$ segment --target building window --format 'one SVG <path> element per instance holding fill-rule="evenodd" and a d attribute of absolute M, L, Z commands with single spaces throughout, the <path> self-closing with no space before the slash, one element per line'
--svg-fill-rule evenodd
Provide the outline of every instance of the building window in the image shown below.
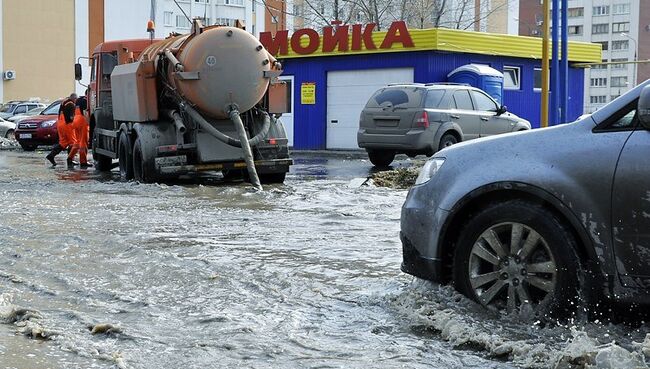
<path fill-rule="evenodd" d="M 503 66 L 504 82 L 504 89 L 519 90 L 521 89 L 520 79 L 521 71 L 520 67 L 508 66 Z"/>
<path fill-rule="evenodd" d="M 625 3 L 621 4 L 614 4 L 613 7 L 613 14 L 617 15 L 624 14 L 629 14 L 630 12 L 630 4 L 628 3 Z"/>
<path fill-rule="evenodd" d="M 578 7 L 580 8 L 568 8 L 568 12 L 567 13 L 569 18 L 583 17 L 584 13 L 584 8 L 582 7 Z"/>
<path fill-rule="evenodd" d="M 228 26 L 235 26 L 236 20 L 237 19 L 223 18 L 219 18 L 215 19 L 215 25 Z"/>
<path fill-rule="evenodd" d="M 194 0 L 195 3 L 209 4 L 210 0 Z"/>
<path fill-rule="evenodd" d="M 176 27 L 179 28 L 184 28 L 189 29 L 191 26 L 190 21 L 183 15 L 176 15 Z"/>
<path fill-rule="evenodd" d="M 568 34 L 571 35 L 582 35 L 583 31 L 583 26 L 581 25 L 577 25 L 573 26 L 568 26 Z"/>
<path fill-rule="evenodd" d="M 593 16 L 599 16 L 608 15 L 609 13 L 609 6 L 607 5 L 605 6 L 594 6 L 593 9 Z"/>
<path fill-rule="evenodd" d="M 593 87 L 600 87 L 607 86 L 607 78 L 591 78 L 590 81 L 590 86 Z"/>
<path fill-rule="evenodd" d="M 627 64 L 612 64 L 612 69 L 615 70 L 626 70 L 627 68 Z M 626 58 L 616 58 L 618 59 L 613 59 L 610 61 L 615 62 L 628 62 L 628 59 Z"/>
<path fill-rule="evenodd" d="M 627 87 L 628 84 L 626 76 L 621 76 L 619 77 L 612 77 L 611 80 L 611 87 Z"/>
<path fill-rule="evenodd" d="M 608 65 L 606 64 L 596 64 L 591 66 L 592 70 L 594 69 L 598 70 L 607 69 Z M 602 62 L 603 63 L 607 63 L 608 61 L 607 59 L 603 59 Z"/>
<path fill-rule="evenodd" d="M 600 42 L 595 42 L 593 43 L 600 44 L 601 44 L 601 50 L 604 51 L 608 50 L 609 42 L 607 41 L 604 41 Z"/>
<path fill-rule="evenodd" d="M 164 12 L 164 26 L 173 26 L 172 20 L 173 18 L 173 12 Z"/>
<path fill-rule="evenodd" d="M 612 23 L 612 32 L 615 33 L 628 32 L 630 28 L 630 23 L 628 22 L 621 22 L 617 23 Z"/>
<path fill-rule="evenodd" d="M 628 50 L 629 46 L 629 41 L 627 40 L 619 40 L 617 41 L 612 41 L 612 50 Z"/>
<path fill-rule="evenodd" d="M 602 104 L 606 103 L 607 96 L 605 95 L 600 95 L 596 96 L 590 96 L 590 103 L 593 104 Z"/>
<path fill-rule="evenodd" d="M 243 0 L 224 0 L 224 4 L 226 5 L 239 6 L 243 6 Z"/>
<path fill-rule="evenodd" d="M 592 34 L 605 34 L 609 33 L 609 24 L 607 23 L 603 23 L 605 24 L 593 24 L 592 27 Z"/>
<path fill-rule="evenodd" d="M 204 26 L 205 25 L 211 25 L 210 21 L 211 21 L 209 17 L 203 18 L 204 17 L 199 17 L 201 18 L 198 18 Z"/>
<path fill-rule="evenodd" d="M 534 76 L 533 74 L 534 80 L 534 89 L 539 90 L 541 90 L 542 86 L 542 69 L 540 68 L 534 68 Z"/>

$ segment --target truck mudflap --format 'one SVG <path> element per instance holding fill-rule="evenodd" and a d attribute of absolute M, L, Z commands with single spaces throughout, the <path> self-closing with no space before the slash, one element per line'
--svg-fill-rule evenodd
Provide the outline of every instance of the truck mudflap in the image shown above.
<path fill-rule="evenodd" d="M 247 166 L 245 161 L 228 162 L 218 163 L 194 164 L 187 164 L 187 157 L 184 155 L 175 156 L 159 157 L 155 159 L 155 166 L 159 173 L 165 175 L 176 175 L 208 171 L 218 171 L 228 169 L 245 169 Z M 293 159 L 273 159 L 269 160 L 256 160 L 254 163 L 259 174 L 272 173 L 284 173 L 289 171 L 289 166 L 293 164 Z"/>

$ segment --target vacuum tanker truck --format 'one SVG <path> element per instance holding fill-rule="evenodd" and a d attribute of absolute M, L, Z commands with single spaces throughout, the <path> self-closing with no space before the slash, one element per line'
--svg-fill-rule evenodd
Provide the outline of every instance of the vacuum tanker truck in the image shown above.
<path fill-rule="evenodd" d="M 278 118 L 287 109 L 286 86 L 277 79 L 282 67 L 254 36 L 237 27 L 215 26 L 204 27 L 199 20 L 194 20 L 191 33 L 184 35 L 173 35 L 163 40 L 132 40 L 105 42 L 96 47 L 92 56 L 89 95 L 90 124 L 93 132 L 92 148 L 97 170 L 107 171 L 114 167 L 113 160 L 117 159 L 122 178 L 150 182 L 207 171 L 222 171 L 225 176 L 241 175 L 250 179 L 253 184 L 283 182 L 292 162 L 289 157 L 285 130 Z M 76 64 L 76 79 L 81 79 L 81 66 Z"/>

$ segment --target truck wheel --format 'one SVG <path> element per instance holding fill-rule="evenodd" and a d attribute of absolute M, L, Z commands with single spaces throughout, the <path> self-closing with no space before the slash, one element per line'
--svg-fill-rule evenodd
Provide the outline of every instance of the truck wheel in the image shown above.
<path fill-rule="evenodd" d="M 138 137 L 135 142 L 133 149 L 132 161 L 133 175 L 135 180 L 144 183 L 151 183 L 156 182 L 158 178 L 157 178 L 154 167 L 153 162 L 149 162 L 144 159 L 142 144 L 140 137 Z"/>
<path fill-rule="evenodd" d="M 26 151 L 35 151 L 37 147 L 37 145 L 21 143 L 19 143 L 23 150 Z"/>
<path fill-rule="evenodd" d="M 368 150 L 367 152 L 370 160 L 373 165 L 379 167 L 386 167 L 390 165 L 393 161 L 395 157 L 395 152 L 387 150 Z"/>
<path fill-rule="evenodd" d="M 286 176 L 286 172 L 281 172 L 283 173 L 271 173 L 259 174 L 259 178 L 261 183 L 264 184 L 279 184 L 284 183 Z"/>
<path fill-rule="evenodd" d="M 101 154 L 97 153 L 97 138 L 95 138 L 92 143 L 92 154 L 96 171 L 105 172 L 112 170 L 112 158 L 105 156 Z"/>
<path fill-rule="evenodd" d="M 454 254 L 454 284 L 459 291 L 490 309 L 517 312 L 532 311 L 539 319 L 549 316 L 566 317 L 576 309 L 580 297 L 579 290 L 582 271 L 576 252 L 576 241 L 572 234 L 554 214 L 543 207 L 519 200 L 511 200 L 493 204 L 468 219 L 459 239 Z"/>
<path fill-rule="evenodd" d="M 122 132 L 119 137 L 118 150 L 118 155 L 120 175 L 123 180 L 129 180 L 133 179 L 134 175 L 133 171 L 134 163 L 132 156 L 132 150 L 130 137 L 124 132 Z"/>

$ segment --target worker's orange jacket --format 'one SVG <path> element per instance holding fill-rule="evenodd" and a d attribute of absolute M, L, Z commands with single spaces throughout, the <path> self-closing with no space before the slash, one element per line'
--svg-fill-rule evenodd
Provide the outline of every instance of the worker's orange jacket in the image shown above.
<path fill-rule="evenodd" d="M 89 139 L 89 125 L 87 120 L 79 108 L 78 107 L 75 111 L 74 119 L 71 125 L 73 136 L 74 144 L 81 148 L 87 148 Z"/>
<path fill-rule="evenodd" d="M 71 124 L 66 123 L 63 114 L 59 114 L 56 124 L 57 132 L 60 146 L 64 149 L 73 144 L 74 144 L 71 134 L 72 129 Z"/>

